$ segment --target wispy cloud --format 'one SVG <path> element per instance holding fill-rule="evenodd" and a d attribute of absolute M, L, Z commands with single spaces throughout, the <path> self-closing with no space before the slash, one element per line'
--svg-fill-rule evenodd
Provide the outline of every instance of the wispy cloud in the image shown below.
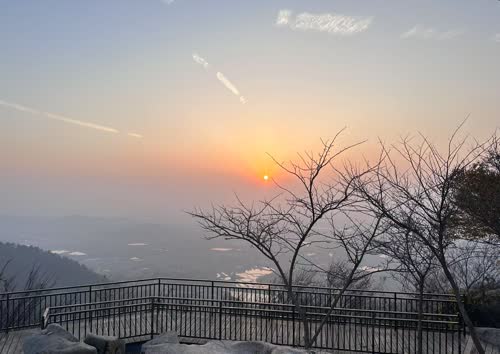
<path fill-rule="evenodd" d="M 16 103 L 8 102 L 0 99 L 0 106 L 1 106 L 18 111 L 44 117 L 49 119 L 58 121 L 78 126 L 114 134 L 116 134 L 120 132 L 115 128 L 95 123 L 76 119 L 61 115 L 49 112 L 42 111 L 26 106 Z M 129 133 L 128 135 L 138 138 L 142 138 L 142 135 L 134 133 Z"/>
<path fill-rule="evenodd" d="M 199 64 L 203 66 L 206 69 L 210 68 L 209 67 L 209 63 L 203 58 L 198 55 L 199 54 L 194 53 L 192 56 L 194 61 Z"/>
<path fill-rule="evenodd" d="M 164 4 L 169 5 L 173 3 L 175 1 L 173 0 L 161 0 L 161 2 L 166 3 Z"/>
<path fill-rule="evenodd" d="M 290 24 L 291 20 L 292 12 L 291 10 L 285 10 L 280 10 L 277 17 L 276 22 L 275 24 L 278 26 L 286 26 Z"/>
<path fill-rule="evenodd" d="M 70 124 L 72 124 L 84 127 L 102 131 L 112 133 L 120 133 L 117 129 L 110 127 L 97 124 L 74 119 L 56 114 L 48 112 L 41 112 L 41 114 L 51 119 L 56 120 Z"/>
<path fill-rule="evenodd" d="M 237 88 L 220 72 L 217 72 L 216 76 L 221 83 L 236 96 L 240 96 L 240 94 Z"/>
<path fill-rule="evenodd" d="M 143 137 L 143 135 L 137 133 L 129 132 L 127 135 L 131 137 L 142 139 Z"/>
<path fill-rule="evenodd" d="M 500 43 L 500 33 L 498 33 L 494 36 L 493 40 L 494 38 L 494 42 L 495 41 Z"/>
<path fill-rule="evenodd" d="M 235 95 L 239 97 L 239 101 L 243 104 L 247 104 L 247 99 L 243 96 L 242 96 L 237 88 L 223 73 L 217 71 L 216 75 L 217 79 L 230 91 Z M 193 60 L 198 64 L 204 67 L 204 68 L 208 70 L 210 65 L 209 64 L 205 59 L 198 55 L 199 54 L 194 53 L 192 56 Z"/>
<path fill-rule="evenodd" d="M 437 28 L 421 25 L 417 25 L 412 28 L 406 32 L 402 33 L 400 37 L 404 39 L 414 38 L 418 39 L 437 40 L 450 40 L 463 35 L 465 31 L 462 29 L 454 29 L 443 31 L 436 29 Z"/>
<path fill-rule="evenodd" d="M 217 79 L 230 91 L 235 95 L 239 97 L 239 99 L 242 104 L 246 104 L 247 101 L 245 97 L 241 95 L 239 91 L 233 83 L 228 79 L 227 79 L 225 75 L 220 72 L 217 72 L 216 75 Z"/>
<path fill-rule="evenodd" d="M 314 14 L 306 12 L 298 14 L 294 17 L 291 10 L 283 9 L 285 10 L 280 10 L 274 24 L 279 27 L 287 27 L 294 30 L 325 32 L 330 34 L 343 35 L 352 35 L 366 31 L 373 22 L 373 17 L 357 16 L 349 16 L 340 14 L 332 13 Z"/>

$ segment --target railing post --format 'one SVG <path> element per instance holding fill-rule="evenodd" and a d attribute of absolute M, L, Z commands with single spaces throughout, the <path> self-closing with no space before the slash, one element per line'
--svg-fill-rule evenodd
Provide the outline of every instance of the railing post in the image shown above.
<path fill-rule="evenodd" d="M 46 328 L 47 323 L 50 316 L 50 308 L 46 308 L 43 314 L 42 315 L 40 326 L 42 330 Z"/>
<path fill-rule="evenodd" d="M 93 310 L 92 305 L 89 305 L 89 323 L 90 331 L 92 334 L 93 330 Z"/>
<path fill-rule="evenodd" d="M 295 306 L 292 306 L 292 344 L 294 348 L 295 346 Z"/>
<path fill-rule="evenodd" d="M 222 340 L 222 301 L 220 301 L 219 304 L 219 339 Z"/>
<path fill-rule="evenodd" d="M 151 297 L 151 339 L 153 339 L 154 335 L 154 312 L 155 306 L 154 297 Z"/>
<path fill-rule="evenodd" d="M 42 316 L 40 322 L 40 328 L 42 331 L 45 327 L 45 314 L 42 314 Z"/>
<path fill-rule="evenodd" d="M 371 342 L 372 348 L 372 353 L 376 353 L 375 348 L 375 312 L 373 312 L 372 315 L 372 338 Z"/>
<path fill-rule="evenodd" d="M 460 336 L 461 329 L 462 325 L 462 321 L 460 313 L 458 315 L 458 328 L 457 332 L 458 346 L 458 353 L 461 354 L 462 354 L 462 339 Z M 464 327 L 465 329 L 465 326 Z"/>
<path fill-rule="evenodd" d="M 158 278 L 158 285 L 157 283 L 158 287 L 157 296 L 159 297 L 161 296 L 160 292 L 161 286 L 161 278 Z"/>
<path fill-rule="evenodd" d="M 461 311 L 458 311 L 459 315 L 459 318 L 462 323 L 463 332 L 464 338 L 466 335 L 466 327 L 463 321 L 462 320 L 462 316 L 460 312 Z M 463 299 L 463 305 L 466 310 L 467 310 L 467 298 L 466 294 L 464 294 L 462 295 Z M 457 307 L 458 309 L 458 305 L 457 303 Z"/>
<path fill-rule="evenodd" d="M 89 322 L 90 331 L 92 334 L 93 330 L 93 320 L 92 311 L 93 313 L 92 304 L 92 285 L 89 285 Z"/>
<path fill-rule="evenodd" d="M 7 334 L 9 330 L 10 312 L 10 302 L 9 295 L 7 292 L 6 299 L 6 329 L 5 327 Z"/>

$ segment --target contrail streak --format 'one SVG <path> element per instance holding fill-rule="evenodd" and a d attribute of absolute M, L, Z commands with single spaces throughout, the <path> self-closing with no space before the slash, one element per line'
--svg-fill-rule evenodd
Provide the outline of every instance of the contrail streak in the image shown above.
<path fill-rule="evenodd" d="M 208 69 L 209 65 L 209 63 L 203 58 L 198 55 L 199 54 L 194 53 L 192 56 L 194 61 L 199 64 L 203 66 L 206 69 Z"/>
<path fill-rule="evenodd" d="M 129 132 L 127 135 L 131 137 L 142 139 L 143 137 L 143 135 L 137 133 Z"/>
<path fill-rule="evenodd" d="M 43 116 L 49 119 L 58 121 L 83 127 L 115 134 L 120 133 L 117 129 L 110 127 L 90 122 L 83 121 L 52 113 L 37 110 L 30 107 L 25 106 L 15 103 L 0 100 L 0 105 L 8 108 L 22 112 Z"/>
<path fill-rule="evenodd" d="M 229 90 L 235 95 L 239 97 L 239 101 L 243 104 L 247 104 L 247 99 L 243 96 L 242 96 L 237 88 L 230 80 L 226 78 L 224 74 L 220 72 L 216 72 L 216 76 L 219 81 Z M 209 70 L 210 65 L 209 64 L 206 60 L 194 52 L 192 55 L 193 61 L 202 66 L 207 70 Z"/>
<path fill-rule="evenodd" d="M 400 35 L 401 38 L 406 39 L 413 38 L 431 40 L 431 39 L 440 40 L 450 40 L 462 35 L 466 32 L 461 29 L 454 29 L 446 31 L 441 31 L 435 28 L 421 25 L 417 25 Z"/>
<path fill-rule="evenodd" d="M 234 94 L 237 96 L 240 96 L 240 94 L 237 88 L 220 72 L 217 72 L 216 77 L 217 75 L 218 80 L 229 90 Z"/>
<path fill-rule="evenodd" d="M 113 128 L 93 123 L 89 122 L 86 122 L 66 117 L 48 112 L 41 112 L 41 114 L 42 114 L 49 118 L 54 120 L 58 120 L 67 123 L 77 125 L 88 128 L 92 128 L 92 129 L 113 133 L 119 133 L 119 131 Z"/>

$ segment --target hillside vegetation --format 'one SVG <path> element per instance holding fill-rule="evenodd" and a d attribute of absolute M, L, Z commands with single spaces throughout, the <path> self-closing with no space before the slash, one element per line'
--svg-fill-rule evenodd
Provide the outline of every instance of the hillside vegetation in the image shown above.
<path fill-rule="evenodd" d="M 35 280 L 38 283 L 42 283 L 46 286 L 68 286 L 91 283 L 101 282 L 105 281 L 105 277 L 98 274 L 90 270 L 86 267 L 71 259 L 58 255 L 49 252 L 33 246 L 27 246 L 11 243 L 6 243 L 0 242 L 0 292 L 26 289 L 27 282 Z"/>

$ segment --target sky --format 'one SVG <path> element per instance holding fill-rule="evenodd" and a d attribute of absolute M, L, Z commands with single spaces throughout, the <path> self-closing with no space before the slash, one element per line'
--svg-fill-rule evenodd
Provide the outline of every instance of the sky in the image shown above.
<path fill-rule="evenodd" d="M 271 183 L 263 181 L 263 176 L 281 177 L 267 153 L 281 161 L 295 158 L 297 151 L 317 149 L 320 139 L 327 139 L 346 126 L 342 144 L 367 140 L 344 158 L 375 155 L 377 140 L 392 142 L 403 136 L 420 132 L 441 143 L 467 115 L 464 131 L 480 139 L 492 134 L 500 125 L 500 1 L 492 0 L 382 0 L 289 0 L 232 1 L 228 0 L 0 0 L 0 215 L 71 215 L 114 216 L 165 221 L 186 217 L 183 212 L 197 206 L 230 201 L 236 193 L 246 198 L 259 198 L 273 192 Z"/>

